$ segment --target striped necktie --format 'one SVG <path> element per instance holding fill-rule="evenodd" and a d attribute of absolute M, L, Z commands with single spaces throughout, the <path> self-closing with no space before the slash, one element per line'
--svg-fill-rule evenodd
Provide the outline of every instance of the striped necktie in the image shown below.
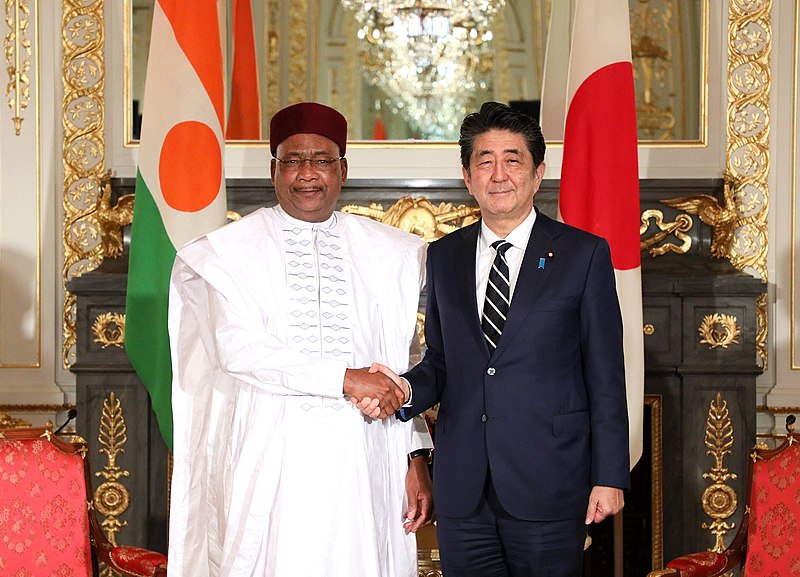
<path fill-rule="evenodd" d="M 496 348 L 503 330 L 510 303 L 510 285 L 509 268 L 505 258 L 505 251 L 513 245 L 505 240 L 499 240 L 492 243 L 492 247 L 497 251 L 489 274 L 482 319 L 482 330 L 490 351 L 493 352 Z"/>

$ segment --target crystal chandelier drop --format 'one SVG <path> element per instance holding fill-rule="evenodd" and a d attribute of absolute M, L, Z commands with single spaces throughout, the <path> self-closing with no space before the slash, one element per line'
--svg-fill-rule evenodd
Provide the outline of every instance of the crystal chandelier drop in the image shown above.
<path fill-rule="evenodd" d="M 497 11 L 504 6 L 506 0 L 341 0 L 343 7 L 354 11 L 359 28 L 358 37 L 360 56 L 368 81 L 386 94 L 395 109 L 423 138 L 446 139 L 456 133 L 477 88 L 486 88 L 489 82 L 492 65 L 490 24 Z"/>

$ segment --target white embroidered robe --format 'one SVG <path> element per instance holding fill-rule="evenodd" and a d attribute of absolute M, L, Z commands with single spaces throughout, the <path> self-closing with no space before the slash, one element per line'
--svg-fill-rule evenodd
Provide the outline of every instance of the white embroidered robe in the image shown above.
<path fill-rule="evenodd" d="M 366 419 L 342 394 L 344 371 L 380 361 L 399 372 L 408 367 L 419 295 L 424 279 L 424 244 L 417 237 L 361 217 L 336 212 L 326 223 L 312 224 L 294 220 L 278 207 L 263 209 L 187 245 L 177 254 L 170 294 L 170 331 L 173 361 L 174 464 L 171 497 L 169 565 L 170 577 L 308 577 L 337 576 L 416 577 L 416 541 L 404 533 L 406 454 L 431 442 L 423 421 L 402 424 L 393 417 L 382 421 Z"/>

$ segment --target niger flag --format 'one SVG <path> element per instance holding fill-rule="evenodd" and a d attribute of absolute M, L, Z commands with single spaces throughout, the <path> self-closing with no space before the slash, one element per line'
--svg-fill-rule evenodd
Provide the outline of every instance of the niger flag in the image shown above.
<path fill-rule="evenodd" d="M 641 456 L 643 447 L 644 362 L 639 225 L 640 219 L 637 136 L 628 0 L 578 0 L 575 9 L 567 88 L 567 108 L 559 202 L 559 212 L 564 222 L 604 237 L 610 245 L 623 321 L 626 386 L 630 427 L 630 462 L 632 468 Z"/>
<path fill-rule="evenodd" d="M 148 390 L 162 434 L 168 447 L 172 450 L 171 370 L 167 323 L 168 294 L 170 274 L 177 249 L 193 238 L 211 231 L 225 223 L 226 203 L 223 169 L 224 88 L 222 55 L 216 0 L 155 0 L 145 93 L 129 265 L 126 310 L 125 348 L 133 366 Z"/>

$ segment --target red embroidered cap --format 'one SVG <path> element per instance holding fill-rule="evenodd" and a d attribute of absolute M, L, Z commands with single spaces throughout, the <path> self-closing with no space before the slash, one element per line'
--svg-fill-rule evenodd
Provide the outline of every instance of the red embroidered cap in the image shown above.
<path fill-rule="evenodd" d="M 341 157 L 345 155 L 347 136 L 347 122 L 343 115 L 331 107 L 314 102 L 304 102 L 289 106 L 278 111 L 272 118 L 270 124 L 270 149 L 273 156 L 276 154 L 278 145 L 287 138 L 293 135 L 303 133 L 316 134 L 326 137 L 338 145 Z"/>

